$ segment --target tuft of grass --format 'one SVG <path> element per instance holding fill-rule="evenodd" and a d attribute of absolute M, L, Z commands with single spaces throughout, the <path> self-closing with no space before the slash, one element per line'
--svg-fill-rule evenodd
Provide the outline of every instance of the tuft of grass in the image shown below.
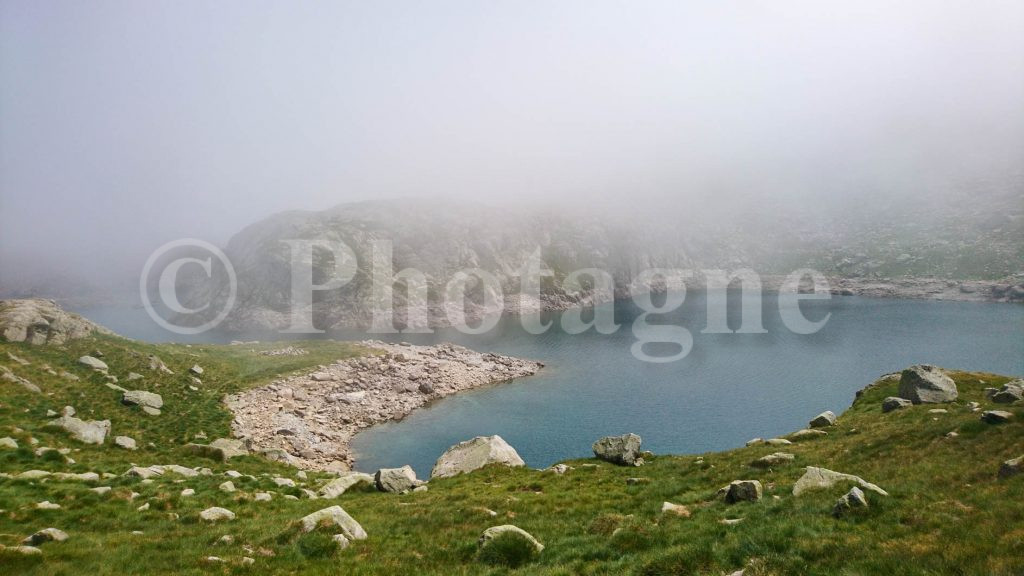
<path fill-rule="evenodd" d="M 521 535 L 513 532 L 505 532 L 492 539 L 480 548 L 477 558 L 483 564 L 513 568 L 517 568 L 536 559 L 538 555 L 535 547 L 528 539 Z"/>

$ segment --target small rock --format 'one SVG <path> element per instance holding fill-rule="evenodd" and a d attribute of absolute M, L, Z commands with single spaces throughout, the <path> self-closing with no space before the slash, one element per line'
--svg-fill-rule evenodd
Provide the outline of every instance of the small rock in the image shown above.
<path fill-rule="evenodd" d="M 204 369 L 198 365 L 193 365 L 189 370 L 190 373 L 196 376 L 200 376 L 204 373 Z"/>
<path fill-rule="evenodd" d="M 86 355 L 79 358 L 78 363 L 95 370 L 105 372 L 108 370 L 107 364 L 95 357 Z"/>
<path fill-rule="evenodd" d="M 671 514 L 682 517 L 688 518 L 691 514 L 689 510 L 686 506 L 674 504 L 666 501 L 662 504 L 661 512 Z"/>
<path fill-rule="evenodd" d="M 761 457 L 751 463 L 751 466 L 761 468 L 769 468 L 785 464 L 795 460 L 795 455 L 793 454 L 777 452 L 772 454 Z"/>
<path fill-rule="evenodd" d="M 267 492 L 258 492 L 254 494 L 254 500 L 258 502 L 263 501 L 272 501 L 272 495 Z"/>
<path fill-rule="evenodd" d="M 483 533 L 477 542 L 481 547 L 485 547 L 494 539 L 498 536 L 507 533 L 513 533 L 519 535 L 531 544 L 537 553 L 543 552 L 544 547 L 537 539 L 527 532 L 513 525 L 502 525 L 488 528 Z"/>
<path fill-rule="evenodd" d="M 1013 418 L 1013 414 L 1006 411 L 992 410 L 994 411 L 986 411 L 982 413 L 981 420 L 990 424 L 999 424 L 1008 422 Z"/>
<path fill-rule="evenodd" d="M 1024 455 L 1016 458 L 1003 462 L 1000 468 L 998 475 L 1001 478 L 1008 478 L 1020 474 L 1024 465 Z"/>
<path fill-rule="evenodd" d="M 913 402 L 905 398 L 893 397 L 887 397 L 882 404 L 882 409 L 885 414 L 892 411 L 909 407 L 913 405 Z"/>
<path fill-rule="evenodd" d="M 809 424 L 810 428 L 820 428 L 834 426 L 837 418 L 835 414 L 829 410 L 820 414 L 811 420 Z"/>
<path fill-rule="evenodd" d="M 320 488 L 318 495 L 322 498 L 336 498 L 342 495 L 349 489 L 361 482 L 369 484 L 375 484 L 375 480 L 373 476 L 367 474 L 355 472 L 350 472 L 332 480 Z"/>
<path fill-rule="evenodd" d="M 0 438 L 0 448 L 9 449 L 18 449 L 18 444 L 16 440 L 12 438 L 8 437 L 3 437 L 5 438 Z"/>
<path fill-rule="evenodd" d="M 221 491 L 231 493 L 236 491 L 234 484 L 230 481 L 226 481 L 218 486 Z"/>
<path fill-rule="evenodd" d="M 761 499 L 762 495 L 762 486 L 760 482 L 756 480 L 738 480 L 730 483 L 729 488 L 725 496 L 725 501 L 730 504 L 745 501 L 757 501 Z"/>
<path fill-rule="evenodd" d="M 200 519 L 213 522 L 225 520 L 232 520 L 235 518 L 235 514 L 229 510 L 219 507 L 211 507 L 200 512 Z"/>
<path fill-rule="evenodd" d="M 191 488 L 188 488 L 181 491 L 180 496 L 183 497 L 187 497 L 194 496 L 195 494 L 195 490 Z"/>
<path fill-rule="evenodd" d="M 115 436 L 114 441 L 115 445 L 124 449 L 133 451 L 137 449 L 137 443 L 133 438 L 125 436 Z"/>
<path fill-rule="evenodd" d="M 1005 385 L 991 396 L 991 400 L 996 403 L 1009 404 L 1024 400 L 1024 380 L 1015 380 Z"/>
<path fill-rule="evenodd" d="M 59 504 L 48 502 L 50 501 L 43 501 L 36 504 L 35 508 L 42 510 L 56 510 L 62 508 Z"/>
<path fill-rule="evenodd" d="M 409 465 L 400 468 L 386 469 L 381 469 L 377 471 L 374 477 L 374 481 L 377 489 L 383 492 L 398 493 L 398 494 L 409 492 L 419 484 L 414 471 Z"/>
<path fill-rule="evenodd" d="M 833 509 L 832 514 L 834 517 L 839 518 L 848 511 L 855 508 L 866 508 L 868 505 L 865 495 L 861 489 L 857 487 L 853 487 L 849 492 L 837 501 Z"/>
<path fill-rule="evenodd" d="M 25 538 L 22 542 L 23 545 L 34 546 L 38 546 L 44 543 L 53 541 L 56 542 L 62 542 L 68 539 L 68 535 L 64 531 L 51 527 L 39 531 Z"/>
<path fill-rule="evenodd" d="M 300 522 L 302 532 L 307 533 L 320 526 L 336 527 L 341 529 L 343 534 L 350 540 L 363 540 L 367 538 L 367 534 L 360 524 L 355 520 L 340 506 L 332 506 L 312 513 L 302 518 Z"/>

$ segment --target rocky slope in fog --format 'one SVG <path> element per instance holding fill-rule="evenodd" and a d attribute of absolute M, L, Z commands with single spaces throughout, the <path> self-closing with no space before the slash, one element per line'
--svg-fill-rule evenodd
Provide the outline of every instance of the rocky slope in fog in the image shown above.
<path fill-rule="evenodd" d="M 444 286 L 459 270 L 479 268 L 495 276 L 506 298 L 501 306 L 488 302 L 483 284 L 469 282 L 467 315 L 470 319 L 499 311 L 558 310 L 593 302 L 597 297 L 587 286 L 568 290 L 562 282 L 571 271 L 595 267 L 613 275 L 616 297 L 625 297 L 638 288 L 637 275 L 645 269 L 661 267 L 690 269 L 750 267 L 766 276 L 766 289 L 779 283 L 770 277 L 808 266 L 829 275 L 836 293 L 889 297 L 1018 301 L 1024 298 L 1024 218 L 1014 204 L 1015 193 L 1007 196 L 998 216 L 986 217 L 990 210 L 970 209 L 954 201 L 922 208 L 917 217 L 862 218 L 852 211 L 848 217 L 781 209 L 773 219 L 747 213 L 702 215 L 692 212 L 594 217 L 585 211 L 558 211 L 526 208 L 502 209 L 477 204 L 421 200 L 401 200 L 347 204 L 322 212 L 286 212 L 250 226 L 233 237 L 225 249 L 238 275 L 237 305 L 222 327 L 229 330 L 280 329 L 288 327 L 292 276 L 290 239 L 341 242 L 353 250 L 358 265 L 353 279 L 341 287 L 315 293 L 314 324 L 321 329 L 370 326 L 373 311 L 385 306 L 371 291 L 371 270 L 385 261 L 370 250 L 375 240 L 391 241 L 393 273 L 410 267 L 424 273 L 430 288 L 428 316 L 431 326 L 449 325 L 443 295 Z M 539 248 L 544 268 L 553 275 L 542 280 L 539 298 L 521 296 L 520 271 Z M 211 289 L 202 277 L 186 283 L 190 300 L 200 305 L 226 294 L 226 282 L 220 277 Z M 334 261 L 327 251 L 316 249 L 313 260 L 314 282 L 321 282 L 333 275 Z M 405 326 L 406 290 L 398 288 L 393 292 L 396 326 Z M 701 285 L 699 277 L 689 288 Z"/>

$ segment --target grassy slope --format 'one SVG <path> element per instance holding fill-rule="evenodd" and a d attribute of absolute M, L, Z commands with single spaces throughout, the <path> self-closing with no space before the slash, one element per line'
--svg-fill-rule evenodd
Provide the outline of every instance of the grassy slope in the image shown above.
<path fill-rule="evenodd" d="M 523 469 L 487 469 L 462 477 L 432 482 L 429 492 L 399 496 L 354 490 L 335 501 L 281 498 L 298 489 L 277 488 L 264 473 L 295 477 L 295 470 L 253 457 L 235 458 L 227 465 L 187 455 L 179 447 L 202 429 L 211 438 L 228 435 L 230 414 L 219 406 L 221 394 L 268 381 L 276 375 L 366 351 L 344 343 L 302 343 L 309 356 L 261 357 L 245 346 L 145 345 L 109 337 L 54 348 L 0 343 L 0 361 L 44 388 L 44 397 L 0 381 L 0 434 L 16 437 L 22 449 L 0 451 L 0 466 L 6 473 L 34 469 L 123 473 L 132 463 L 207 466 L 219 474 L 183 480 L 170 474 L 150 484 L 122 477 L 99 482 L 115 489 L 102 497 L 80 482 L 0 480 L 0 544 L 12 545 L 33 531 L 53 525 L 70 533 L 68 542 L 42 544 L 43 559 L 0 555 L 0 574 L 196 574 L 200 573 L 361 574 L 483 574 L 507 572 L 475 561 L 476 539 L 487 526 L 514 522 L 547 545 L 539 560 L 513 572 L 527 574 L 720 574 L 747 566 L 747 574 L 1024 574 L 1024 478 L 995 479 L 1000 462 L 1024 454 L 1024 409 L 1016 406 L 1016 422 L 1000 426 L 983 425 L 963 404 L 975 400 L 988 407 L 981 389 L 1008 380 L 996 375 L 956 373 L 962 399 L 944 415 L 930 415 L 925 405 L 882 415 L 880 401 L 896 391 L 893 381 L 868 390 L 825 436 L 784 447 L 757 446 L 703 456 L 658 456 L 644 468 L 625 468 L 585 461 L 567 462 L 576 468 L 562 476 Z M 828 514 L 844 487 L 792 497 L 790 489 L 807 464 L 857 474 L 889 490 L 889 499 L 867 494 L 872 507 L 837 521 Z M 316 557 L 316 537 L 292 538 L 288 524 L 306 514 L 337 502 L 362 524 L 371 537 L 329 557 Z M 134 436 L 142 447 L 136 452 L 77 444 L 58 431 L 43 429 L 45 410 L 74 404 L 82 418 L 112 419 L 113 433 Z M 135 371 L 147 376 L 138 387 L 163 394 L 164 414 L 153 418 L 118 403 L 119 395 L 103 386 L 103 378 L 75 365 L 76 357 L 99 348 L 116 376 Z M 767 487 L 762 503 L 727 505 L 712 498 L 718 488 L 734 479 L 760 479 Z M 769 471 L 750 468 L 749 461 L 777 450 L 795 453 L 797 462 Z M 31 434 L 44 446 L 73 448 L 74 466 L 26 449 Z M 211 527 L 198 521 L 198 511 L 217 504 L 238 513 L 236 520 Z M 217 490 L 228 468 L 260 477 L 236 480 L 237 494 Z M 158 376 L 146 369 L 146 354 L 156 352 L 177 374 Z M 659 511 L 664 500 L 691 506 L 691 518 L 663 517 Z M 206 368 L 200 392 L 188 392 L 186 370 L 195 362 Z M 39 370 L 42 363 L 83 375 L 82 382 L 72 384 Z M 278 492 L 273 502 L 253 502 L 250 494 L 262 490 Z M 43 499 L 62 504 L 61 510 L 45 511 L 31 507 Z M 6 360 L 7 350 L 34 362 L 27 368 Z M 306 486 L 317 488 L 328 476 L 312 473 Z M 200 560 L 212 554 L 228 561 L 222 565 L 206 565 Z M 243 555 L 257 558 L 252 568 L 236 564 Z M 626 485 L 626 477 L 649 477 L 646 484 Z M 274 552 L 273 557 L 245 551 L 246 545 Z M 217 544 L 222 534 L 234 535 L 234 545 Z M 723 518 L 744 518 L 734 527 L 718 523 Z M 185 487 L 196 489 L 196 496 L 180 498 Z M 132 502 L 126 499 L 131 490 L 142 494 Z M 954 429 L 960 433 L 956 440 L 943 437 Z M 148 501 L 149 511 L 135 510 Z M 494 519 L 481 508 L 498 512 Z"/>

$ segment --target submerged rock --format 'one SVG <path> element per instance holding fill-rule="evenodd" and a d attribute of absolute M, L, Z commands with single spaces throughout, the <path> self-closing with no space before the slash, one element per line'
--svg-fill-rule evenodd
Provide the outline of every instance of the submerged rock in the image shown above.
<path fill-rule="evenodd" d="M 479 436 L 451 447 L 440 456 L 431 472 L 431 478 L 444 478 L 470 472 L 491 464 L 500 464 L 512 467 L 525 466 L 524 462 L 513 447 L 503 440 L 500 436 Z"/>

